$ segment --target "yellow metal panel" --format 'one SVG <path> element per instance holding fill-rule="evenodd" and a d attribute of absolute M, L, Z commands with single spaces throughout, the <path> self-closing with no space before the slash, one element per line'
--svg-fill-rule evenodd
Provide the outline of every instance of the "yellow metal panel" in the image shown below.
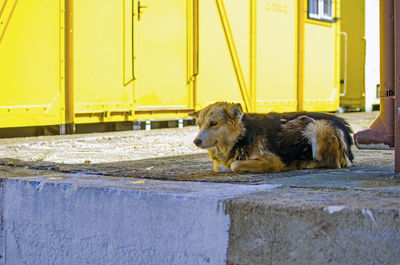
<path fill-rule="evenodd" d="M 334 28 L 322 27 L 318 25 L 306 24 L 305 37 L 305 71 L 304 110 L 319 110 L 315 106 L 306 103 L 312 100 L 322 100 L 329 99 L 331 103 L 329 105 L 333 105 L 333 102 L 338 102 L 338 96 L 339 88 L 335 86 L 335 33 Z M 328 106 L 326 107 L 330 110 Z"/>
<path fill-rule="evenodd" d="M 347 55 L 347 84 L 346 95 L 341 98 L 341 104 L 353 108 L 364 108 L 365 94 L 364 80 L 365 52 L 365 0 L 353 0 L 351 1 L 342 1 L 342 14 L 343 18 L 342 23 L 342 31 L 346 32 L 348 37 L 347 48 L 348 48 Z M 342 57 L 341 64 L 341 79 L 344 80 L 344 57 Z"/>
<path fill-rule="evenodd" d="M 241 65 L 239 54 L 237 49 L 234 37 L 229 20 L 227 10 L 223 0 L 215 0 L 218 10 L 218 14 L 221 22 L 221 26 L 223 29 L 226 42 L 229 52 L 233 68 L 237 82 L 240 91 L 243 104 L 244 112 L 252 111 L 251 100 L 251 91 L 248 90 L 253 80 L 249 81 L 250 84 L 248 86 L 245 78 L 243 69 Z M 250 26 L 249 31 L 253 31 L 251 26 L 256 25 L 250 20 L 249 22 Z M 253 56 L 250 56 L 249 64 L 251 59 L 253 59 Z M 253 13 L 251 10 L 250 12 L 251 16 Z M 250 42 L 254 39 L 250 38 Z M 240 41 L 243 38 L 239 38 Z M 253 71 L 250 72 L 253 73 Z"/>
<path fill-rule="evenodd" d="M 267 111 L 296 111 L 297 67 L 297 37 L 296 33 L 297 29 L 297 5 L 295 0 L 282 1 L 276 0 L 258 1 L 258 48 L 257 97 L 257 110 L 262 112 Z"/>
<path fill-rule="evenodd" d="M 200 8 L 200 62 L 198 81 L 198 91 L 197 95 L 199 108 L 203 107 L 210 103 L 220 100 L 231 101 L 242 101 L 230 55 L 216 5 L 215 0 L 199 0 Z M 249 14 L 247 1 L 224 1 L 230 24 L 238 53 L 239 58 L 245 78 L 248 73 L 248 37 L 249 31 L 247 15 Z"/>
<path fill-rule="evenodd" d="M 339 37 L 338 27 L 340 22 L 321 22 L 310 19 L 306 19 L 305 25 L 304 68 L 304 110 L 313 111 L 336 111 L 339 106 L 339 77 L 337 67 L 339 62 L 337 57 L 339 46 L 336 44 Z M 335 8 L 338 4 L 338 1 L 333 1 Z M 334 13 L 334 16 L 338 14 Z"/>
<path fill-rule="evenodd" d="M 256 93 L 257 111 L 295 111 L 299 106 L 300 110 L 328 111 L 337 110 L 339 102 L 339 52 L 338 39 L 339 29 L 338 22 L 318 22 L 314 20 L 307 19 L 307 0 L 300 2 L 289 0 L 284 1 L 278 0 L 257 1 L 257 11 L 256 16 L 249 7 L 253 5 L 255 1 L 231 1 L 215 0 L 221 19 L 222 28 L 212 26 L 218 23 L 213 12 L 212 1 L 202 1 L 200 9 L 205 11 L 201 16 L 200 23 L 201 39 L 201 55 L 198 97 L 200 107 L 216 100 L 243 101 L 243 87 L 249 90 L 250 102 L 254 100 Z M 334 1 L 335 15 L 339 15 L 339 1 Z M 249 68 L 253 71 L 256 67 L 256 74 L 250 75 Z M 222 44 L 224 40 L 221 36 L 225 36 L 226 47 Z M 230 54 L 232 65 L 227 62 Z M 251 79 L 257 75 L 256 83 Z M 224 5 L 227 13 L 221 11 Z M 249 60 L 256 54 L 256 60 Z M 242 71 L 244 78 L 237 74 Z M 247 12 L 249 18 L 243 19 Z M 252 23 L 256 20 L 256 28 Z M 257 83 L 257 91 L 253 88 Z M 234 83 L 236 73 L 237 83 Z"/>
<path fill-rule="evenodd" d="M 131 35 L 132 29 L 132 7 L 130 0 L 117 1 L 101 0 L 91 1 L 74 1 L 74 17 L 73 78 L 75 123 L 118 121 L 132 120 L 131 116 L 125 113 L 131 113 L 134 107 L 133 84 L 130 80 L 132 79 L 132 55 L 131 51 L 132 41 Z M 109 112 L 116 115 L 105 115 Z M 95 113 L 105 113 L 99 116 Z"/>
<path fill-rule="evenodd" d="M 63 98 L 63 67 L 62 63 L 63 49 L 63 32 L 62 28 L 64 15 L 63 11 L 64 1 L 43 0 L 39 1 L 32 1 L 2 0 L 0 6 L 0 127 L 6 127 L 29 126 L 59 124 L 63 123 Z"/>
<path fill-rule="evenodd" d="M 191 38 L 187 39 L 192 34 L 192 30 L 189 26 L 187 13 L 190 12 L 188 5 L 189 0 L 171 0 L 167 1 L 155 0 L 142 0 L 139 7 L 139 2 L 135 3 L 135 10 L 140 10 L 140 15 L 135 15 L 135 41 L 134 45 L 135 49 L 135 59 L 134 63 L 135 79 L 135 97 L 137 105 L 137 110 L 166 109 L 188 109 L 192 104 L 190 91 L 192 87 L 191 76 L 188 72 L 187 66 L 189 62 L 189 57 L 192 58 L 194 54 L 189 54 L 188 47 L 191 43 Z"/>

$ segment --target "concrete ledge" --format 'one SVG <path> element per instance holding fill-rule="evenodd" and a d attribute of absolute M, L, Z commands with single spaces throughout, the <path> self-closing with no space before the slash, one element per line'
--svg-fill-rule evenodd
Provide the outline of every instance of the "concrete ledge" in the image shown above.
<path fill-rule="evenodd" d="M 263 184 L 252 185 L 208 182 L 176 181 L 167 181 L 126 177 L 113 177 L 82 172 L 67 173 L 14 166 L 0 166 L 0 221 L 0 264 L 223 264 L 397 264 L 400 259 L 400 183 L 385 177 L 376 183 L 370 179 L 344 182 L 346 172 L 340 172 L 336 186 L 332 176 L 312 172 L 308 175 L 267 178 Z"/>

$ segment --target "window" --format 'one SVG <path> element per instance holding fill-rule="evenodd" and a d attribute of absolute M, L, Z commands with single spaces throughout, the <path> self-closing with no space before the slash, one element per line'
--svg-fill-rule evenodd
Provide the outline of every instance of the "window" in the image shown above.
<path fill-rule="evenodd" d="M 308 18 L 324 21 L 328 21 L 333 22 L 333 5 L 332 0 L 309 0 L 308 3 Z"/>

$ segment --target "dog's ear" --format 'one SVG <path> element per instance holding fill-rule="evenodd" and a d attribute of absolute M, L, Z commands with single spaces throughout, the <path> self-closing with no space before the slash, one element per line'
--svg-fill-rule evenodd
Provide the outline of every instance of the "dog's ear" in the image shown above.
<path fill-rule="evenodd" d="M 196 119 L 196 121 L 199 117 L 199 115 L 200 111 L 196 111 L 196 112 L 189 113 L 188 116 Z"/>
<path fill-rule="evenodd" d="M 231 103 L 233 104 L 228 104 L 228 105 L 224 107 L 224 111 L 228 114 L 228 116 L 233 118 L 236 119 L 241 118 L 243 114 L 243 111 L 240 103 Z"/>

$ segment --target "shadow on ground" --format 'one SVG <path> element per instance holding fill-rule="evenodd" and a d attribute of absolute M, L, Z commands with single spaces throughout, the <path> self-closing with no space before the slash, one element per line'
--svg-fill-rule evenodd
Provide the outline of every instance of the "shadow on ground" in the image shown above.
<path fill-rule="evenodd" d="M 41 161 L 32 162 L 13 159 L 0 159 L 0 172 L 14 171 L 8 175 L 18 174 L 18 177 L 31 174 L 33 170 L 83 175 L 87 177 L 99 177 L 103 176 L 116 177 L 128 177 L 146 179 L 176 181 L 195 181 L 225 183 L 258 184 L 281 184 L 296 187 L 332 187 L 343 188 L 366 187 L 387 187 L 400 185 L 400 181 L 393 178 L 393 151 L 355 150 L 356 159 L 351 167 L 340 169 L 323 169 L 301 170 L 275 173 L 255 174 L 216 173 L 212 171 L 212 163 L 207 154 L 198 154 L 129 161 L 93 164 L 63 164 Z M 18 173 L 15 171 L 18 167 Z"/>

